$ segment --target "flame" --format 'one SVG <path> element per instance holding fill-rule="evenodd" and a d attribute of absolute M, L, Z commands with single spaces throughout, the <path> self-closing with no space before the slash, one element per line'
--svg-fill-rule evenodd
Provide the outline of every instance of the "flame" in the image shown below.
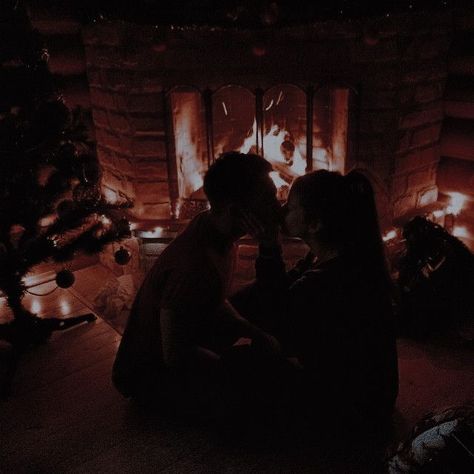
<path fill-rule="evenodd" d="M 456 192 L 451 192 L 453 193 L 449 193 L 451 200 L 450 204 L 447 208 L 447 212 L 454 215 L 458 215 L 461 211 L 463 207 L 466 200 L 466 196 L 460 193 Z"/>
<path fill-rule="evenodd" d="M 288 186 L 288 182 L 283 179 L 280 172 L 286 174 L 292 178 L 305 174 L 306 168 L 306 160 L 299 150 L 299 143 L 296 141 L 291 164 L 286 161 L 281 149 L 281 145 L 288 138 L 289 132 L 277 124 L 273 124 L 268 132 L 263 137 L 263 145 L 264 155 L 267 160 L 274 165 L 277 170 L 269 174 L 279 190 L 284 186 Z M 244 141 L 242 145 L 238 150 L 242 153 L 249 153 L 256 143 L 257 131 L 257 125 L 255 119 L 252 128 L 252 132 Z"/>
<path fill-rule="evenodd" d="M 175 120 L 175 146 L 178 168 L 178 184 L 181 196 L 188 197 L 203 186 L 203 165 L 198 158 L 199 157 L 198 124 L 200 122 L 194 119 L 199 116 L 197 107 L 196 98 L 193 93 L 182 93 L 180 102 L 176 104 L 176 109 L 174 114 Z"/>

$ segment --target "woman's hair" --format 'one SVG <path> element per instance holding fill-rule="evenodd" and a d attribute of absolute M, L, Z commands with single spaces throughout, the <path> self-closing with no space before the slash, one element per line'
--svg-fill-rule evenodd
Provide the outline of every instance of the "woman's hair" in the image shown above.
<path fill-rule="evenodd" d="M 334 245 L 341 249 L 355 264 L 360 265 L 360 270 L 371 276 L 384 285 L 391 286 L 378 220 L 373 190 L 369 180 L 359 172 L 353 171 L 344 176 L 337 172 L 331 172 L 324 170 L 319 170 L 300 177 L 295 181 L 292 187 L 292 192 L 296 192 L 304 212 L 306 223 L 321 222 L 321 228 L 318 232 L 318 239 L 326 243 Z"/>

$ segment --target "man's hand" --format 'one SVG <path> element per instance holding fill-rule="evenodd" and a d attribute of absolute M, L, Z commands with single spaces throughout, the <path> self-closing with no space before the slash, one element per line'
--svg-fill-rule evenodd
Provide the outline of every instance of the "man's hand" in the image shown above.
<path fill-rule="evenodd" d="M 242 221 L 247 233 L 257 240 L 260 244 L 268 246 L 278 246 L 279 226 L 276 222 L 264 222 L 254 214 L 246 210 L 242 209 L 241 210 Z"/>

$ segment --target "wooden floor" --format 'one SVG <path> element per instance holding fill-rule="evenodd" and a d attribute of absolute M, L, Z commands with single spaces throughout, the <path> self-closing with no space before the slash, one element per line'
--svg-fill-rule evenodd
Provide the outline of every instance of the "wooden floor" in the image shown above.
<path fill-rule="evenodd" d="M 340 448 L 332 452 L 313 443 L 286 443 L 282 446 L 263 435 L 248 431 L 228 438 L 218 431 L 167 419 L 161 415 L 145 413 L 125 400 L 114 390 L 110 379 L 111 369 L 120 335 L 101 318 L 92 323 L 54 334 L 49 342 L 25 355 L 20 363 L 10 399 L 0 402 L 0 473 L 136 473 L 140 472 L 199 473 L 345 473 L 379 473 L 373 453 L 369 448 L 353 451 Z M 405 435 L 409 427 L 425 412 L 447 405 L 461 403 L 472 397 L 474 392 L 474 369 L 470 352 L 399 341 L 401 389 L 398 404 L 397 425 L 398 437 Z M 91 303 L 75 290 L 56 294 L 42 310 L 65 308 L 65 300 L 72 315 L 90 310 Z M 86 286 L 95 285 L 85 269 L 76 274 L 78 287 L 82 275 Z M 315 431 L 323 431 L 325 426 L 315 426 Z"/>

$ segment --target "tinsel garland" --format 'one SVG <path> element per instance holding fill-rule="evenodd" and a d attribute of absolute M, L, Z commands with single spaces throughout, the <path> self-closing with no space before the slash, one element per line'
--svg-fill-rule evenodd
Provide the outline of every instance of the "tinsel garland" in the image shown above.
<path fill-rule="evenodd" d="M 64 103 L 48 68 L 48 55 L 39 35 L 32 29 L 25 11 L 20 2 L 10 2 L 4 10 L 10 22 L 4 25 L 6 34 L 0 53 L 0 85 L 3 90 L 0 101 L 0 287 L 16 317 L 22 318 L 27 314 L 20 303 L 25 291 L 24 277 L 38 264 L 47 261 L 66 262 L 80 252 L 92 254 L 102 251 L 106 245 L 130 236 L 129 224 L 124 211 L 133 204 L 127 197 L 115 203 L 108 202 L 101 193 L 101 171 L 93 145 L 89 140 L 81 111 L 71 112 Z"/>

